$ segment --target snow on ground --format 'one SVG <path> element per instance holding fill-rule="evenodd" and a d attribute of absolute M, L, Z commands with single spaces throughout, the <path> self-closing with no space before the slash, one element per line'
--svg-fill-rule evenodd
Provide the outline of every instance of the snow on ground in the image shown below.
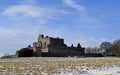
<path fill-rule="evenodd" d="M 120 67 L 114 66 L 116 67 L 112 67 L 106 68 L 108 67 L 102 67 L 104 68 L 100 69 L 91 70 L 88 75 L 120 75 Z"/>
<path fill-rule="evenodd" d="M 18 59 L 0 59 L 0 75 L 120 75 L 120 58 L 20 58 Z"/>
<path fill-rule="evenodd" d="M 64 73 L 62 70 L 60 73 L 54 74 L 50 74 L 53 75 L 120 75 L 120 67 L 115 66 L 113 67 L 108 67 L 98 68 L 100 69 L 96 68 L 96 69 L 82 70 L 78 71 L 74 70 L 73 71 L 69 73 Z"/>

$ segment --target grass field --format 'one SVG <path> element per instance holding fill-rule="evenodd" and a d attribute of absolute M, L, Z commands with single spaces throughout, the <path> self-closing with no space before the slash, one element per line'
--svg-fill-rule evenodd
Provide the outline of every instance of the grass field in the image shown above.
<path fill-rule="evenodd" d="M 0 75 L 120 75 L 120 58 L 44 58 L 38 57 L 40 58 L 25 58 L 9 59 L 0 59 Z"/>

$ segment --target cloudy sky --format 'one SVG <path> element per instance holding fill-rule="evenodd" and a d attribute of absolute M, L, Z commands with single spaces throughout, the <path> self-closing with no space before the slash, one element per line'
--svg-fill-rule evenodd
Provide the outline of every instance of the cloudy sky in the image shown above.
<path fill-rule="evenodd" d="M 61 37 L 65 39 L 65 43 L 69 45 L 73 44 L 75 45 L 80 42 L 82 46 L 87 47 L 93 47 L 97 46 L 98 47 L 101 42 L 104 41 L 112 41 L 120 38 L 120 0 L 0 0 L 0 56 L 5 54 L 6 53 L 13 54 L 19 49 L 33 43 L 35 41 L 37 41 L 38 34 L 43 34 L 54 37 Z"/>

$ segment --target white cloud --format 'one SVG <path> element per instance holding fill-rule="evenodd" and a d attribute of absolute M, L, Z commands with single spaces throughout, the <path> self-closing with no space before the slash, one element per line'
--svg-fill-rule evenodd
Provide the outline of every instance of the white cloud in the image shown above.
<path fill-rule="evenodd" d="M 102 42 L 106 40 L 102 38 L 94 38 L 93 36 L 89 37 L 84 36 L 82 33 L 73 33 L 71 34 L 67 34 L 64 36 L 66 44 L 67 43 L 70 47 L 72 43 L 73 44 L 75 45 L 73 46 L 77 46 L 78 43 L 80 43 L 82 47 L 99 47 L 99 46 L 101 43 Z"/>
<path fill-rule="evenodd" d="M 37 6 L 25 5 L 14 5 L 16 6 L 11 6 L 6 9 L 3 13 L 4 14 L 10 16 L 17 16 L 22 17 L 20 16 L 27 17 L 34 17 L 36 18 L 41 17 L 39 18 L 43 17 L 50 18 L 48 17 L 59 16 L 61 14 L 67 14 L 67 12 L 63 10 L 59 9 L 44 7 Z"/>
<path fill-rule="evenodd" d="M 40 32 L 41 31 L 42 31 L 41 27 L 36 26 L 32 26 L 26 27 L 27 26 L 21 27 L 23 26 L 16 28 L 18 27 L 12 27 L 12 26 L 8 28 L 9 27 L 5 27 L 0 25 L 0 34 L 1 32 L 0 37 L 0 55 L 2 55 L 6 53 L 10 53 L 11 54 L 12 53 L 13 54 L 19 49 L 25 47 L 30 44 L 32 44 L 35 40 L 36 42 L 37 37 Z"/>
<path fill-rule="evenodd" d="M 88 8 L 83 5 L 82 6 L 80 2 L 79 5 L 76 1 L 75 3 L 75 0 L 63 0 L 63 3 L 67 6 L 71 8 L 77 9 L 79 11 L 74 11 L 79 13 L 76 14 L 75 12 L 75 15 L 79 16 L 76 18 L 75 19 L 79 26 L 76 27 L 81 28 L 88 30 L 89 30 L 94 33 L 95 31 L 101 28 L 105 25 L 106 25 L 106 23 L 92 16 L 90 16 L 92 15 L 88 13 L 90 12 L 86 9 Z"/>
<path fill-rule="evenodd" d="M 82 41 L 81 42 L 83 46 L 88 47 L 99 47 L 103 40 L 104 39 L 97 39 L 93 37 L 91 37 L 87 38 L 82 39 Z"/>
<path fill-rule="evenodd" d="M 85 11 L 86 9 L 83 5 L 79 4 L 77 4 L 73 1 L 75 0 L 63 0 L 63 3 L 72 8 L 74 8 L 80 11 Z"/>

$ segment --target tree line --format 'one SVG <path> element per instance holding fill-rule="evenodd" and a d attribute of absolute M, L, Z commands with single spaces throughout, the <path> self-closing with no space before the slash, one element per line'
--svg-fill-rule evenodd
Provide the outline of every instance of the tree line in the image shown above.
<path fill-rule="evenodd" d="M 120 56 L 120 39 L 113 41 L 112 43 L 107 41 L 105 41 L 101 43 L 99 48 L 97 47 L 91 48 L 93 47 L 87 47 L 86 49 L 86 53 L 105 53 L 107 57 L 108 56 Z"/>

